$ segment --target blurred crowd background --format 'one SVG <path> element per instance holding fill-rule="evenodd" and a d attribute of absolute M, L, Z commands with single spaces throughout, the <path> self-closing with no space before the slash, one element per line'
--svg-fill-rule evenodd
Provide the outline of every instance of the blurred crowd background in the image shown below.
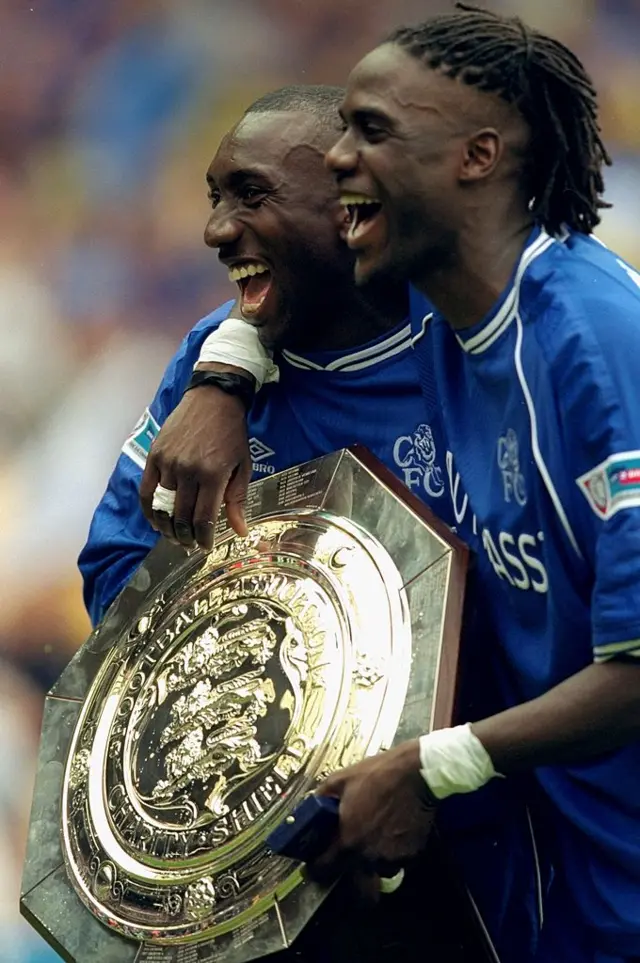
<path fill-rule="evenodd" d="M 225 275 L 201 240 L 208 209 L 204 173 L 221 136 L 254 97 L 286 82 L 344 82 L 350 66 L 394 25 L 449 8 L 448 2 L 409 0 L 0 0 L 0 359 L 0 918 L 0 963 L 44 963 L 59 959 L 18 917 L 19 880 L 44 694 L 89 631 L 75 565 L 91 516 L 124 439 L 151 396 L 166 362 L 188 327 L 232 293 Z M 517 13 L 565 41 L 581 55 L 599 86 L 604 131 L 616 163 L 606 181 L 613 207 L 606 215 L 599 236 L 634 263 L 640 263 L 640 114 L 637 103 L 640 80 L 640 0 L 495 0 L 487 6 Z"/>

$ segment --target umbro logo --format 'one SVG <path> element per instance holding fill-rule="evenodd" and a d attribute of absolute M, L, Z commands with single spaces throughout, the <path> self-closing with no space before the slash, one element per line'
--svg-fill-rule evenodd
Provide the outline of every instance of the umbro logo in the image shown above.
<path fill-rule="evenodd" d="M 275 454 L 274 450 L 269 447 L 255 437 L 249 438 L 249 451 L 253 462 L 259 462 Z"/>
<path fill-rule="evenodd" d="M 271 464 L 264 464 L 265 460 L 275 455 L 275 451 L 258 439 L 252 436 L 249 440 L 248 446 L 252 462 L 253 473 L 259 475 L 270 475 L 275 473 L 275 467 Z"/>

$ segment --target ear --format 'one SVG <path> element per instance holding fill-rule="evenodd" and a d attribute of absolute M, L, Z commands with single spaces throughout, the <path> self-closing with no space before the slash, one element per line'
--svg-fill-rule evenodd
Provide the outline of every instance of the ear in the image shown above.
<path fill-rule="evenodd" d="M 486 128 L 478 131 L 469 137 L 463 146 L 459 179 L 460 183 L 471 183 L 485 179 L 493 173 L 501 160 L 504 150 L 504 143 L 501 135 L 493 128 Z"/>

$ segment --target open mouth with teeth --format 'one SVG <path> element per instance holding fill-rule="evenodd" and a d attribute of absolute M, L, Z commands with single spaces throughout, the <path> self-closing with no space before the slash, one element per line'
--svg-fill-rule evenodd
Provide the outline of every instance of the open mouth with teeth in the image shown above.
<path fill-rule="evenodd" d="M 349 246 L 357 247 L 364 238 L 369 235 L 380 218 L 382 211 L 382 203 L 374 197 L 353 193 L 342 193 L 340 203 L 348 212 L 350 224 L 347 239 Z"/>
<path fill-rule="evenodd" d="M 230 280 L 238 284 L 240 295 L 240 308 L 243 315 L 249 318 L 258 318 L 269 294 L 272 284 L 272 276 L 268 268 L 262 261 L 248 261 L 230 268 L 228 274 Z"/>

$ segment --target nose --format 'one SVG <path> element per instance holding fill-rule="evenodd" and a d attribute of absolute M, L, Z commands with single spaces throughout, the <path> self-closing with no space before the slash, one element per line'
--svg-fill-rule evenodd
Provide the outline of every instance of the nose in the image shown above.
<path fill-rule="evenodd" d="M 343 176 L 353 173 L 357 167 L 358 161 L 358 155 L 354 139 L 348 128 L 343 134 L 338 141 L 328 152 L 325 158 L 325 163 L 328 169 L 340 179 Z"/>
<path fill-rule="evenodd" d="M 242 226 L 240 222 L 227 212 L 222 209 L 222 204 L 214 210 L 213 210 L 205 227 L 204 238 L 205 244 L 211 248 L 217 249 L 224 245 L 229 245 L 238 241 L 242 233 Z"/>

